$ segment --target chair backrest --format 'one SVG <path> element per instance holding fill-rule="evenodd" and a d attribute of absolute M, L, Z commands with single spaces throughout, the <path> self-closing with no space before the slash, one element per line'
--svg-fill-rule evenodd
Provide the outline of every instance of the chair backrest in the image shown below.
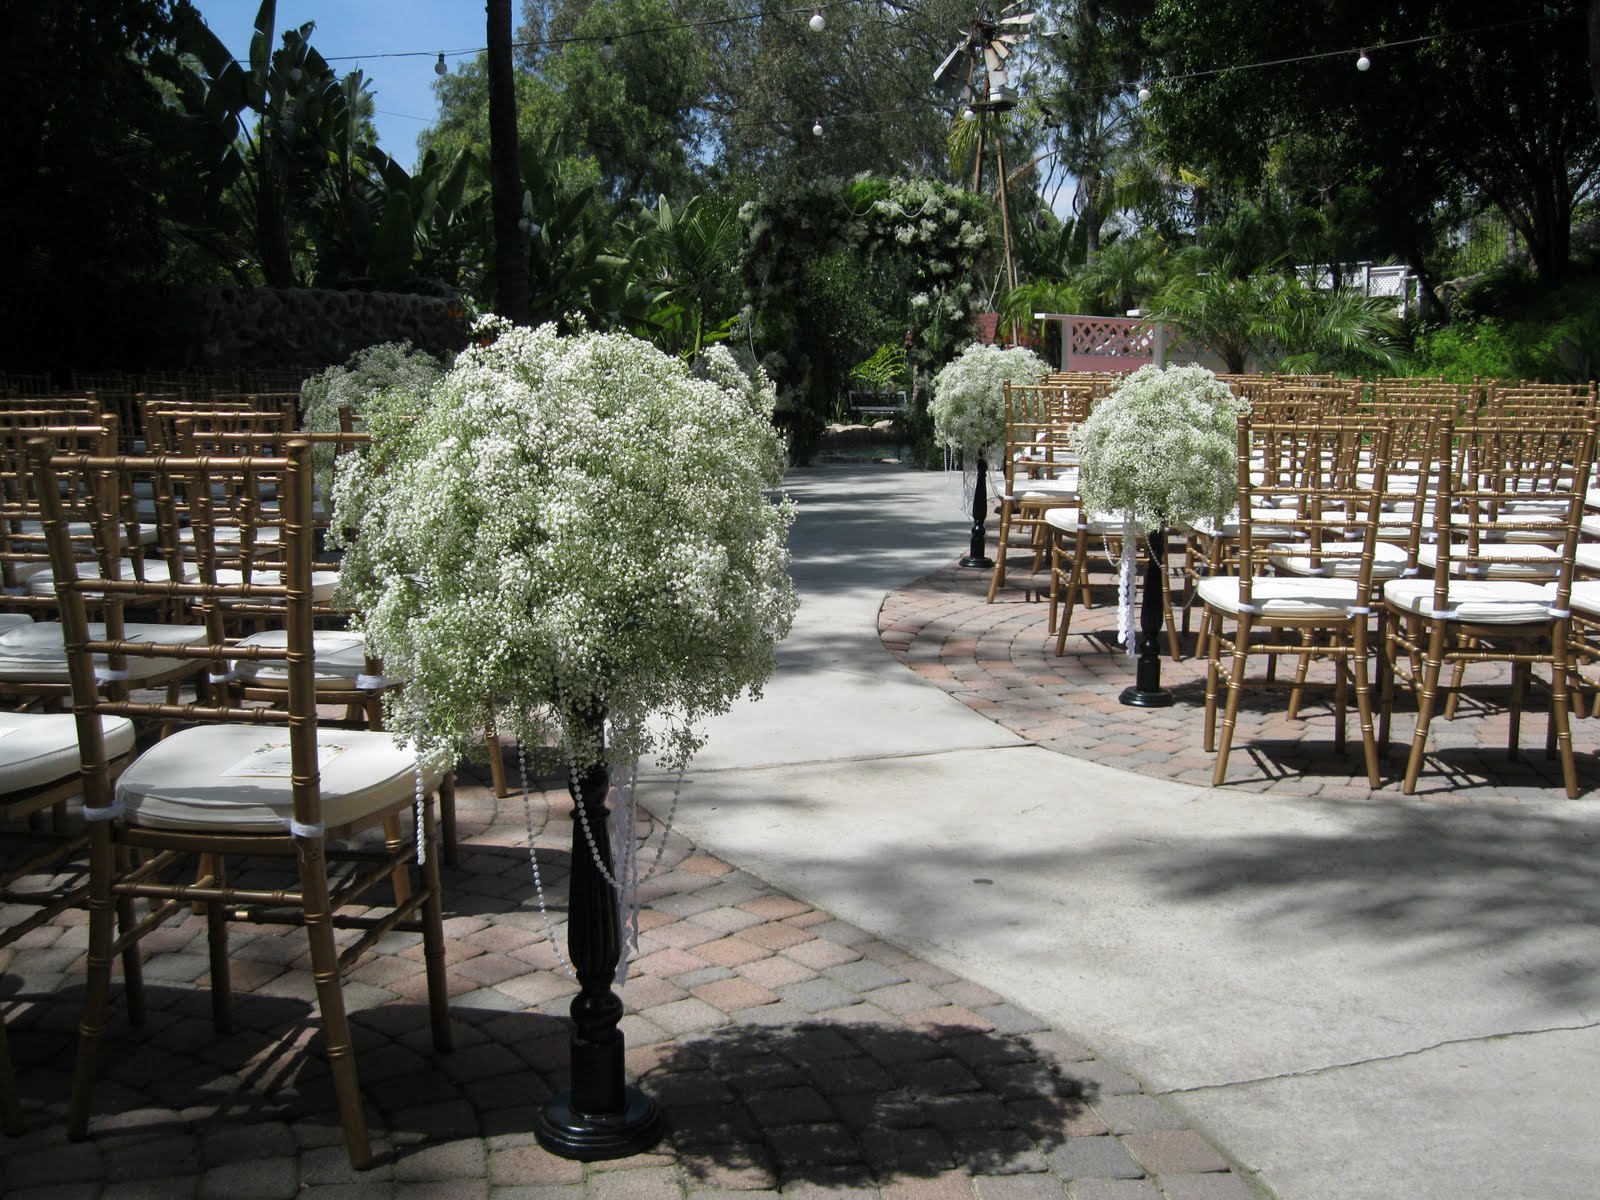
<path fill-rule="evenodd" d="M 54 609 L 54 598 L 30 593 L 18 571 L 48 559 L 43 528 L 44 508 L 28 458 L 28 445 L 42 439 L 62 456 L 114 454 L 117 442 L 117 420 L 109 414 L 92 423 L 9 426 L 0 413 L 0 584 L 5 588 L 6 604 L 33 609 Z M 95 480 L 85 472 L 66 469 L 57 478 L 57 498 L 69 523 L 69 535 L 76 558 L 89 561 L 97 556 L 91 528 L 102 516 L 102 498 Z M 141 553 L 137 531 L 137 512 L 130 495 L 114 496 L 109 518 L 121 523 L 136 556 Z"/>
<path fill-rule="evenodd" d="M 1435 559 L 1435 609 L 1446 608 L 1451 577 L 1481 578 L 1520 571 L 1556 580 L 1558 596 L 1552 607 L 1565 610 L 1570 593 L 1574 557 L 1596 445 L 1595 422 L 1579 412 L 1537 423 L 1518 418 L 1479 417 L 1476 421 L 1440 424 L 1438 456 L 1451 467 L 1438 470 L 1431 522 Z M 1528 545 L 1559 547 L 1558 554 L 1535 564 L 1543 573 L 1529 570 Z"/>
<path fill-rule="evenodd" d="M 1333 575 L 1357 579 L 1359 594 L 1371 594 L 1382 498 L 1387 482 L 1390 430 L 1386 424 L 1349 418 L 1333 418 L 1296 422 L 1264 422 L 1247 413 L 1240 417 L 1238 433 L 1240 507 L 1239 564 L 1241 604 L 1252 604 L 1253 581 L 1275 558 L 1289 553 L 1304 561 L 1306 575 Z M 1270 475 L 1259 467 L 1264 462 L 1276 464 Z"/>
<path fill-rule="evenodd" d="M 320 823 L 312 633 L 312 558 L 310 443 L 297 439 L 287 443 L 283 456 L 226 459 L 76 455 L 56 456 L 48 440 L 30 442 L 29 454 L 36 487 L 43 500 L 45 533 L 60 603 L 74 705 L 84 766 L 85 805 L 108 810 L 113 805 L 99 714 L 162 720 L 287 725 L 295 820 L 310 827 Z M 205 522 L 219 471 L 272 482 L 282 505 L 284 563 L 275 583 L 246 574 L 240 583 L 218 583 L 217 560 L 206 553 L 213 542 L 208 525 L 196 526 L 201 555 L 197 578 L 187 581 L 80 577 L 60 495 L 65 479 L 86 473 L 97 479 L 102 497 L 132 493 L 137 486 L 163 480 L 167 490 L 192 493 L 198 518 Z M 106 654 L 112 672 L 130 656 L 211 661 L 214 674 L 225 673 L 227 659 L 285 660 L 289 679 L 287 711 L 198 701 L 182 704 L 103 696 L 94 658 Z M 126 640 L 121 612 L 125 605 L 174 599 L 187 597 L 206 614 L 209 636 L 204 644 Z M 226 647 L 220 635 L 220 605 L 268 598 L 285 611 L 285 646 Z M 101 518 L 94 529 L 102 558 L 117 559 L 122 549 L 118 521 Z M 91 639 L 86 605 L 97 599 L 106 609 L 105 637 Z"/>

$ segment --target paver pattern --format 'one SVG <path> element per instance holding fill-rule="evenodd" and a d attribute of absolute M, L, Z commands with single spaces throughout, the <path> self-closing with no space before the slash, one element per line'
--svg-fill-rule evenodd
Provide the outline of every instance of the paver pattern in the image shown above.
<path fill-rule="evenodd" d="M 643 886 L 640 948 L 623 991 L 630 1070 L 663 1107 L 671 1133 L 656 1153 L 587 1166 L 549 1156 L 530 1134 L 539 1105 L 564 1084 L 572 982 L 560 967 L 536 906 L 525 840 L 530 811 L 555 935 L 562 940 L 572 808 L 561 777 L 536 778 L 529 807 L 465 778 L 458 799 L 463 844 L 459 866 L 444 873 L 455 1052 L 435 1056 L 428 1033 L 420 937 L 391 934 L 346 979 L 377 1164 L 362 1174 L 349 1169 L 318 1042 L 307 954 L 299 931 L 250 926 L 232 932 L 235 1031 L 218 1035 L 210 1024 L 203 917 L 190 916 L 146 939 L 148 1022 L 136 1029 L 116 1015 L 109 1034 L 89 1141 L 68 1144 L 61 1128 L 83 981 L 83 914 L 71 914 L 0 954 L 0 988 L 29 1129 L 2 1145 L 0 1193 L 13 1200 L 328 1197 L 650 1200 L 683 1197 L 922 1200 L 1157 1200 L 1246 1200 L 1260 1193 L 1203 1138 L 1116 1068 L 976 982 L 958 978 L 768 886 L 675 835 L 650 841 L 641 854 L 647 869 L 662 846 L 661 870 Z"/>
<path fill-rule="evenodd" d="M 1007 559 L 1008 581 L 992 605 L 984 602 L 990 573 L 949 565 L 887 596 L 880 612 L 879 633 L 887 649 L 917 674 L 1001 725 L 1046 748 L 1159 778 L 1210 786 L 1216 758 L 1202 749 L 1206 662 L 1194 657 L 1195 633 L 1183 639 L 1181 663 L 1162 653 L 1162 682 L 1176 697 L 1170 709 L 1136 709 L 1120 705 L 1119 694 L 1134 681 L 1134 662 L 1116 641 L 1116 596 L 1110 566 L 1101 562 L 1091 608 L 1076 607 L 1062 657 L 1047 632 L 1049 571 L 1031 574 L 1032 554 L 1017 548 Z M 1242 790 L 1345 799 L 1398 796 L 1415 721 L 1415 703 L 1397 686 L 1391 742 L 1382 788 L 1374 794 L 1365 777 L 1353 692 L 1349 702 L 1347 753 L 1335 753 L 1331 692 L 1307 689 L 1299 720 L 1287 719 L 1287 688 L 1245 689 L 1225 786 Z M 1558 763 L 1544 754 L 1548 707 L 1545 693 L 1535 688 L 1523 712 L 1521 756 L 1508 761 L 1505 693 L 1464 694 L 1454 721 L 1435 716 L 1418 791 L 1420 797 L 1444 802 L 1546 800 L 1563 796 Z M 1600 721 L 1575 719 L 1571 726 L 1583 791 L 1600 786 Z M 1510 676 L 1492 663 L 1471 668 L 1468 684 L 1503 685 Z M 1313 664 L 1309 681 L 1332 680 L 1331 667 Z M 1286 661 L 1278 678 L 1291 677 L 1294 666 Z M 1201 624 L 1198 605 L 1192 613 L 1192 629 Z M 1250 670 L 1259 676 L 1262 659 L 1253 658 Z"/>

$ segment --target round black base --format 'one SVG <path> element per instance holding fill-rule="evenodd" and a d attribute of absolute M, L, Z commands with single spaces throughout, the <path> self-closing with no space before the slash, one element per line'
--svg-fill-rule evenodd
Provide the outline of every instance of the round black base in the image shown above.
<path fill-rule="evenodd" d="M 994 565 L 993 561 L 985 556 L 974 556 L 969 554 L 960 559 L 958 565 L 963 568 L 992 569 Z"/>
<path fill-rule="evenodd" d="M 636 1088 L 628 1086 L 625 1090 L 625 1108 L 621 1113 L 605 1115 L 582 1114 L 572 1108 L 570 1091 L 560 1093 L 543 1107 L 534 1130 L 536 1139 L 541 1146 L 559 1157 L 585 1162 L 621 1158 L 645 1151 L 660 1141 L 665 1130 L 654 1100 Z"/>
<path fill-rule="evenodd" d="M 1144 708 L 1162 708 L 1171 706 L 1175 703 L 1173 694 L 1165 689 L 1150 691 L 1142 691 L 1134 685 L 1122 690 L 1118 700 L 1122 705 Z"/>

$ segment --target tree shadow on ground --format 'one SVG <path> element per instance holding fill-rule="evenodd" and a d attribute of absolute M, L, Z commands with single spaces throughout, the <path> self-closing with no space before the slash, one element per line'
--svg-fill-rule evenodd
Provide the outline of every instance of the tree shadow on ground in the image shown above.
<path fill-rule="evenodd" d="M 1086 1103 L 1095 1098 L 1097 1064 L 1056 1034 L 1024 1039 L 976 1030 L 819 1021 L 783 1027 L 735 1025 L 634 1051 L 642 1087 L 658 1102 L 668 1133 L 658 1153 L 677 1156 L 691 1179 L 767 1188 L 797 1182 L 846 1187 L 933 1176 L 953 1168 L 986 1175 L 1045 1170 L 1048 1156 L 1069 1137 L 1106 1132 Z M 151 1019 L 139 1028 L 114 1019 L 106 1045 L 91 1124 L 98 1178 L 124 1181 L 147 1174 L 199 1174 L 211 1160 L 210 1141 L 301 1160 L 301 1180 L 323 1171 L 331 1182 L 353 1177 L 336 1148 L 310 1162 L 318 1147 L 337 1147 L 343 1138 L 312 1005 L 280 996 L 239 995 L 232 1034 L 213 1033 L 206 988 L 147 987 Z M 568 1023 L 540 1013 L 452 1010 L 455 1051 L 433 1052 L 425 1005 L 392 1003 L 350 1014 L 376 1164 L 379 1168 L 465 1140 L 530 1134 L 545 1101 L 568 1085 Z M 11 1036 L 30 1129 L 13 1148 L 28 1152 L 65 1146 L 61 1124 L 77 1039 L 61 1013 L 77 1014 L 82 988 L 71 988 L 23 1006 Z M 78 1155 L 70 1169 L 78 1179 L 89 1161 Z"/>
<path fill-rule="evenodd" d="M 821 1021 L 780 1027 L 731 1026 L 663 1047 L 641 1081 L 662 1107 L 672 1141 L 692 1179 L 755 1176 L 743 1186 L 806 1183 L 840 1187 L 869 1186 L 895 1178 L 927 1178 L 955 1168 L 977 1176 L 1043 1170 L 1049 1154 L 1075 1133 L 1104 1131 L 1086 1107 L 1097 1091 L 1087 1068 L 1074 1077 L 1073 1065 L 1021 1039 L 983 1031 Z"/>

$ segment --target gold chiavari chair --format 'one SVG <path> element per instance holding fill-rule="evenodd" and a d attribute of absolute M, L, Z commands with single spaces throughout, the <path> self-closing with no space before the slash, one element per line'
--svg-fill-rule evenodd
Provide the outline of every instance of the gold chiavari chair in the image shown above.
<path fill-rule="evenodd" d="M 308 939 L 325 1047 L 350 1164 L 360 1170 L 372 1160 L 340 973 L 391 929 L 422 933 L 433 1041 L 441 1052 L 451 1046 L 432 795 L 440 781 L 425 777 L 414 755 L 383 732 L 319 729 L 312 665 L 312 561 L 310 444 L 296 438 L 282 456 L 230 459 L 55 458 L 46 442 L 32 447 L 33 469 L 46 508 L 46 532 L 65 623 L 90 843 L 89 942 L 85 1003 L 67 1121 L 69 1139 L 87 1137 L 94 1084 L 104 1048 L 112 957 L 164 921 L 200 903 L 206 912 L 213 1020 L 220 1031 L 229 1027 L 227 921 L 242 918 L 300 926 Z M 197 497 L 196 514 L 203 521 L 218 470 L 273 481 L 283 507 L 284 577 L 277 583 L 219 583 L 215 565 L 203 558 L 195 582 L 81 579 L 59 501 L 60 471 L 86 469 L 120 488 L 156 474 Z M 179 705 L 104 698 L 95 684 L 93 654 L 168 657 L 220 665 L 228 656 L 281 661 L 290 675 L 288 711 L 203 701 Z M 86 619 L 85 600 L 100 596 L 111 614 L 125 604 L 155 596 L 185 599 L 207 612 L 209 638 L 201 645 L 175 646 L 95 636 Z M 280 648 L 226 646 L 218 637 L 217 609 L 225 602 L 280 601 L 286 612 L 287 642 Z M 151 747 L 112 782 L 100 716 L 179 718 L 195 723 Z M 114 911 L 140 900 L 153 902 L 156 911 L 117 938 Z M 390 816 L 409 829 L 414 814 L 418 840 L 394 846 L 370 836 Z M 417 872 L 404 898 L 385 906 L 373 891 L 405 870 Z M 117 523 L 103 520 L 95 529 L 109 558 L 118 552 Z M 341 951 L 334 941 L 336 928 L 360 931 Z M 243 861 L 264 863 L 253 874 L 222 866 Z M 123 847 L 141 852 L 140 865 L 128 870 Z M 201 532 L 202 556 L 212 541 Z"/>
<path fill-rule="evenodd" d="M 1369 619 L 1375 604 L 1373 574 L 1390 433 L 1384 424 L 1342 420 L 1273 424 L 1244 415 L 1239 423 L 1240 505 L 1238 574 L 1206 576 L 1197 587 L 1204 609 L 1201 639 L 1208 651 L 1204 748 L 1217 753 L 1213 785 L 1225 782 L 1242 693 L 1247 686 L 1275 686 L 1275 678 L 1249 679 L 1249 658 L 1264 655 L 1270 663 L 1287 654 L 1307 663 L 1314 657 L 1330 660 L 1334 667 L 1335 748 L 1344 751 L 1348 692 L 1353 682 L 1368 780 L 1379 787 L 1379 766 L 1369 672 Z M 1263 480 L 1252 464 L 1271 458 L 1286 460 L 1286 468 Z M 1217 707 L 1226 688 L 1220 743 L 1217 737 Z M 1271 511 L 1270 524 L 1259 528 L 1253 514 Z M 1306 687 L 1306 672 L 1297 670 L 1295 691 Z M 1251 640 L 1260 629 L 1268 632 L 1265 641 Z M 1230 661 L 1224 684 L 1223 657 Z"/>
<path fill-rule="evenodd" d="M 1415 792 L 1440 695 L 1463 687 L 1461 671 L 1469 664 L 1498 663 L 1510 668 L 1508 756 L 1517 757 L 1522 713 L 1534 666 L 1551 667 L 1551 705 L 1548 744 L 1559 755 L 1566 794 L 1575 798 L 1578 788 L 1569 727 L 1572 565 L 1595 445 L 1594 423 L 1582 418 L 1535 427 L 1518 419 L 1481 419 L 1441 427 L 1438 460 L 1452 464 L 1436 472 L 1432 541 L 1424 545 L 1434 578 L 1392 580 L 1383 587 L 1386 615 L 1384 705 L 1387 710 L 1396 679 L 1416 695 L 1418 713 L 1404 783 L 1407 795 Z M 1452 682 L 1440 687 L 1444 667 L 1452 668 Z M 1551 509 L 1563 512 L 1552 530 Z M 1542 540 L 1517 541 L 1518 533 Z"/>
<path fill-rule="evenodd" d="M 1027 534 L 1036 573 L 1046 548 L 1044 516 L 1048 510 L 1077 504 L 1078 449 L 1072 440 L 1075 430 L 1088 416 L 1091 403 L 1090 389 L 1071 384 L 1030 386 L 1004 384 L 1005 444 L 997 551 L 986 600 L 992 604 L 1005 581 L 1013 534 L 1021 530 Z"/>

